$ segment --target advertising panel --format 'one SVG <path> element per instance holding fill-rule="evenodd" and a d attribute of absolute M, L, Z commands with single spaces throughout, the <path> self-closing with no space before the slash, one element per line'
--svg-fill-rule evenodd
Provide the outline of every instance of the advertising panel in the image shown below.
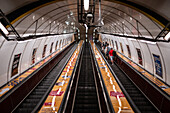
<path fill-rule="evenodd" d="M 18 68 L 20 59 L 21 53 L 16 55 L 15 54 L 12 66 L 12 70 L 11 77 L 17 74 L 18 72 Z"/>
<path fill-rule="evenodd" d="M 155 68 L 156 74 L 160 76 L 161 78 L 162 76 L 162 67 L 160 57 L 161 56 L 153 54 L 154 61 L 155 65 Z"/>

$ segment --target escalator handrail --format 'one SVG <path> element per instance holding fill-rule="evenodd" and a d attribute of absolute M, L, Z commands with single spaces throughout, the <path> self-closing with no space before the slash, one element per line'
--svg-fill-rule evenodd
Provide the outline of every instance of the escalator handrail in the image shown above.
<path fill-rule="evenodd" d="M 96 65 L 99 77 L 103 92 L 105 100 L 107 107 L 107 111 L 108 109 L 109 113 L 115 113 L 115 112 L 110 99 L 109 96 L 108 92 L 107 91 L 106 87 L 104 83 L 104 80 L 103 80 L 101 72 L 99 71 L 99 67 L 97 62 L 95 56 L 94 52 L 92 48 L 92 45 L 90 44 L 91 45 L 91 49 L 93 54 L 94 62 L 95 60 L 95 65 Z"/>
<path fill-rule="evenodd" d="M 77 46 L 75 46 L 73 50 L 64 64 L 62 68 L 57 76 L 49 87 L 48 89 L 44 95 L 36 106 L 31 113 L 34 113 L 39 110 L 42 105 L 50 92 L 58 79 L 63 71 L 65 67 L 70 59 L 75 50 Z"/>
<path fill-rule="evenodd" d="M 80 60 L 78 64 L 79 64 L 79 67 L 78 70 L 76 69 L 76 71 L 78 71 L 78 74 L 77 73 L 76 86 L 75 86 L 74 97 L 73 97 L 73 104 L 72 104 L 71 113 L 73 113 L 73 110 L 74 110 L 75 100 L 77 94 L 76 92 L 77 92 L 78 83 L 79 83 L 79 75 L 80 75 L 81 64 L 82 64 L 82 57 L 83 57 L 84 47 L 83 47 L 84 45 L 82 46 L 81 57 L 80 57 Z M 74 73 L 74 76 L 75 76 L 76 72 Z M 77 67 L 76 67 L 77 68 Z M 74 79 L 74 78 L 73 79 Z M 64 111 L 65 111 L 65 110 Z"/>
<path fill-rule="evenodd" d="M 101 110 L 101 103 L 100 103 L 99 94 L 98 94 L 99 92 L 98 92 L 98 85 L 97 84 L 96 76 L 95 75 L 98 75 L 99 76 L 99 80 L 101 80 L 100 76 L 99 75 L 98 69 L 96 65 L 95 60 L 94 60 L 94 56 L 93 56 L 94 54 L 93 54 L 93 50 L 92 51 L 91 45 L 89 41 L 90 49 L 91 51 L 90 51 L 91 59 L 92 59 L 92 67 L 93 67 L 94 79 L 95 80 L 95 86 L 96 86 L 96 89 L 97 91 L 96 92 L 97 92 L 98 100 L 99 101 L 99 108 L 101 113 L 103 111 Z M 110 113 L 110 110 L 109 109 L 106 110 Z M 105 100 L 105 102 L 108 109 L 108 106 Z M 103 91 L 103 86 L 101 85 L 102 88 L 102 91 Z M 104 99 L 107 100 L 105 99 L 105 94 L 103 94 L 104 95 Z M 101 84 L 101 81 L 100 84 Z M 96 70 L 96 72 L 95 71 Z M 94 66 L 95 66 L 95 67 Z M 95 67 L 96 67 L 96 68 Z M 95 69 L 94 68 L 95 68 Z M 97 73 L 96 72 L 97 72 Z"/>
<path fill-rule="evenodd" d="M 72 73 L 71 77 L 69 81 L 69 85 L 68 83 L 65 93 L 63 97 L 63 99 L 61 103 L 60 107 L 58 111 L 58 113 L 63 113 L 61 112 L 65 111 L 67 103 L 68 103 L 68 99 L 70 94 L 72 83 L 73 77 L 74 79 L 75 74 L 78 64 L 78 62 L 81 60 L 79 60 L 81 55 L 82 49 L 84 43 L 83 41 L 82 47 L 81 45 L 79 56 L 78 54 L 77 60 Z"/>
<path fill-rule="evenodd" d="M 116 75 L 110 66 L 101 52 L 97 46 L 96 47 L 98 50 L 100 54 L 109 68 L 111 72 L 115 79 L 122 91 L 129 103 L 132 107 L 135 112 L 137 113 L 141 113 L 137 106 L 135 104 L 132 100 L 130 96 L 129 95 L 120 81 L 117 77 Z"/>

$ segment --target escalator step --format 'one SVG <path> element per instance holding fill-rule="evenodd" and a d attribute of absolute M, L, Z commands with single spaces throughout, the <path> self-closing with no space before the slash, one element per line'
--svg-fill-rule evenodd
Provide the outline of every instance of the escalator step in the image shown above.
<path fill-rule="evenodd" d="M 19 108 L 16 113 L 31 113 L 32 109 L 33 108 Z"/>
<path fill-rule="evenodd" d="M 98 105 L 94 104 L 87 104 L 83 103 L 83 104 L 80 103 L 75 105 L 76 108 L 85 109 L 95 109 L 99 106 Z"/>
<path fill-rule="evenodd" d="M 40 86 L 50 86 L 52 84 L 50 83 L 42 83 L 44 82 L 40 83 Z"/>
<path fill-rule="evenodd" d="M 136 94 L 141 93 L 139 91 L 132 89 L 127 89 L 128 94 L 129 93 L 133 93 Z"/>
<path fill-rule="evenodd" d="M 139 93 L 137 94 L 129 93 L 130 96 L 133 97 L 141 97 L 143 95 Z"/>
<path fill-rule="evenodd" d="M 139 101 L 146 101 L 146 99 L 142 97 L 130 97 L 134 99 L 132 100 Z"/>
<path fill-rule="evenodd" d="M 52 81 L 47 80 L 43 80 L 42 83 L 45 84 L 51 83 Z"/>
<path fill-rule="evenodd" d="M 34 92 L 36 91 L 32 92 L 33 95 L 44 95 L 44 92 Z"/>
<path fill-rule="evenodd" d="M 40 95 L 32 94 L 31 96 L 30 94 L 28 98 L 34 99 L 38 99 L 42 98 L 42 95 Z"/>
<path fill-rule="evenodd" d="M 94 96 L 86 96 L 82 95 L 84 96 L 79 95 L 78 97 L 77 95 L 77 99 L 94 99 Z"/>
<path fill-rule="evenodd" d="M 25 102 L 30 103 L 36 103 L 40 101 L 40 99 L 31 99 L 29 98 L 25 100 Z"/>
<path fill-rule="evenodd" d="M 97 103 L 97 99 L 93 100 L 91 99 L 87 100 L 83 99 L 80 99 L 76 101 L 78 105 L 79 104 L 83 103 L 88 104 L 93 104 Z"/>
<path fill-rule="evenodd" d="M 39 86 L 36 88 L 44 89 L 48 89 L 50 87 L 48 86 Z"/>
<path fill-rule="evenodd" d="M 89 93 L 91 92 L 78 92 L 77 95 L 80 96 L 78 95 L 83 96 L 83 95 L 86 96 L 96 96 L 96 93 L 94 92 Z"/>
<path fill-rule="evenodd" d="M 139 106 L 139 110 L 140 108 L 142 112 L 149 111 L 154 111 L 153 108 L 154 107 L 148 106 Z"/>
<path fill-rule="evenodd" d="M 34 108 L 36 105 L 36 103 L 23 103 L 21 106 L 21 108 Z"/>
<path fill-rule="evenodd" d="M 46 89 L 40 88 L 42 89 L 36 89 L 33 91 L 40 92 L 46 92 L 48 90 Z"/>

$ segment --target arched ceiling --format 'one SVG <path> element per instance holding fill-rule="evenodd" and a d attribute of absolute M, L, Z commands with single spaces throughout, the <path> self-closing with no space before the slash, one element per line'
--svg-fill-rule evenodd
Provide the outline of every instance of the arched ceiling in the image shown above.
<path fill-rule="evenodd" d="M 125 34 L 137 36 L 141 36 L 150 38 L 154 39 L 168 23 L 170 19 L 170 15 L 168 13 L 168 9 L 170 12 L 170 9 L 167 4 L 170 4 L 170 0 L 150 0 L 149 2 L 146 0 L 101 0 L 101 4 L 102 18 L 104 22 L 104 25 L 101 29 L 106 32 L 108 31 L 120 34 Z M 69 29 L 65 22 L 68 20 L 68 14 L 72 18 L 75 23 L 75 27 L 81 27 L 77 20 L 77 0 L 0 0 L 0 7 L 17 31 L 21 36 L 25 36 L 37 33 L 37 34 L 56 33 L 60 33 L 65 29 L 69 30 Z M 95 15 L 95 25 L 99 17 L 98 11 L 99 9 L 98 0 L 96 0 Z"/>

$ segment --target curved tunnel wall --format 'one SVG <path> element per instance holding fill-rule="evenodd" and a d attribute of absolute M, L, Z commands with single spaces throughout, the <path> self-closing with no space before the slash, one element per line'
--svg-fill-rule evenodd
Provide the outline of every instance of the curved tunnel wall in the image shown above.
<path fill-rule="evenodd" d="M 0 66 L 0 86 L 4 85 L 6 83 L 12 79 L 17 76 L 24 71 L 34 64 L 42 60 L 43 50 L 44 52 L 44 46 L 47 45 L 46 47 L 46 51 L 44 55 L 44 57 L 48 56 L 49 55 L 53 52 L 62 47 L 66 44 L 71 42 L 72 40 L 73 42 L 73 34 L 65 34 L 67 35 L 62 35 L 52 36 L 35 39 L 24 41 L 19 41 L 21 42 L 15 41 L 7 41 L 2 37 L 0 37 L 0 57 L 1 61 Z M 12 67 L 15 54 L 16 55 L 18 55 L 21 54 L 19 61 L 18 69 L 18 73 L 13 76 L 12 75 Z M 34 48 L 36 51 L 34 55 L 34 62 L 32 62 Z"/>
<path fill-rule="evenodd" d="M 105 34 L 101 34 L 101 38 L 100 40 L 109 42 L 110 46 L 112 47 L 119 52 L 123 54 L 127 57 L 129 58 L 127 45 L 128 45 L 130 50 L 131 56 L 131 58 L 130 59 L 148 71 L 156 77 L 157 77 L 162 80 L 168 84 L 170 84 L 170 72 L 169 68 L 170 64 L 170 59 L 169 55 L 170 51 L 169 47 L 170 45 L 169 43 L 160 42 L 154 43 L 153 42 L 141 41 L 133 39 L 128 39 L 116 36 Z M 162 77 L 160 77 L 157 73 L 156 75 L 155 63 L 153 55 L 159 56 L 160 58 L 162 69 Z M 142 66 L 139 62 L 137 50 L 138 48 L 141 52 L 142 58 Z M 122 52 L 121 48 L 121 44 L 119 43 L 122 43 L 123 53 Z M 117 42 L 118 48 L 118 50 L 116 46 L 116 42 Z"/>

